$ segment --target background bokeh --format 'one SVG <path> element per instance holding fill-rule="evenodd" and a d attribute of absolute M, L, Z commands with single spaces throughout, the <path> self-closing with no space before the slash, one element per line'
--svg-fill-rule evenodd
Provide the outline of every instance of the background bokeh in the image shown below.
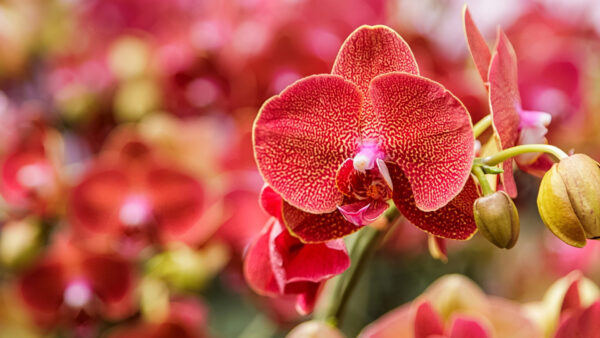
<path fill-rule="evenodd" d="M 93 337 L 101 335 L 123 337 L 161 332 L 174 336 L 258 337 L 281 336 L 303 318 L 294 311 L 293 299 L 268 299 L 250 292 L 241 275 L 242 256 L 249 241 L 259 234 L 268 217 L 256 202 L 263 182 L 254 164 L 251 136 L 252 123 L 262 103 L 296 80 L 312 74 L 328 73 L 343 39 L 362 24 L 385 24 L 397 30 L 413 49 L 422 74 L 443 84 L 465 103 L 475 122 L 488 113 L 487 97 L 464 42 L 461 12 L 463 1 L 335 0 L 2 0 L 0 10 L 0 337 Z M 341 328 L 350 337 L 384 313 L 417 297 L 435 278 L 451 272 L 469 275 L 488 293 L 522 301 L 540 300 L 549 283 L 577 268 L 594 281 L 600 282 L 599 245 L 591 240 L 584 249 L 571 248 L 552 236 L 539 220 L 535 203 L 540 179 L 517 172 L 519 196 L 516 201 L 521 217 L 521 236 L 514 250 L 498 250 L 478 235 L 468 242 L 450 242 L 448 263 L 432 259 L 428 252 L 426 235 L 405 223 L 389 235 L 357 286 Z M 472 16 L 491 45 L 498 25 L 503 26 L 518 55 L 520 89 L 524 108 L 552 113 L 548 136 L 549 143 L 600 158 L 600 2 L 583 0 L 491 1 L 470 2 Z"/>

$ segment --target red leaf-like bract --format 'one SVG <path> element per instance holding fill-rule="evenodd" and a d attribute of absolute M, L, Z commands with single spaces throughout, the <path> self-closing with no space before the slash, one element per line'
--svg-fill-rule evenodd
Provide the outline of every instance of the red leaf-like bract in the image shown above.
<path fill-rule="evenodd" d="M 411 192 L 409 183 L 398 166 L 389 164 L 390 174 L 393 179 L 394 189 L 393 201 L 401 213 L 412 223 L 421 229 L 436 236 L 445 238 L 463 240 L 469 239 L 476 231 L 477 229 L 473 216 L 473 203 L 479 196 L 478 191 L 473 179 L 469 178 L 460 194 L 442 208 L 432 212 L 425 212 L 419 209 L 415 204 L 413 196 Z"/>
<path fill-rule="evenodd" d="M 488 71 L 491 58 L 491 54 L 488 46 L 480 31 L 475 24 L 466 5 L 463 7 L 463 24 L 468 47 L 473 60 L 478 71 L 484 83 L 487 83 L 488 79 Z"/>
<path fill-rule="evenodd" d="M 474 139 L 471 120 L 468 112 L 461 102 L 440 84 L 417 75 L 402 73 L 388 73 L 377 77 L 371 82 L 370 94 L 375 108 L 375 119 L 366 126 L 377 135 L 387 157 L 386 161 L 391 161 L 399 165 L 409 182 L 417 207 L 424 211 L 432 211 L 444 206 L 460 192 L 469 176 L 474 155 Z M 371 134 L 367 131 L 362 132 L 366 135 Z"/>
<path fill-rule="evenodd" d="M 267 183 L 289 203 L 305 211 L 316 213 L 327 213 L 335 210 L 342 197 L 335 184 L 336 173 L 339 166 L 345 159 L 352 157 L 359 141 L 359 120 L 363 96 L 354 84 L 337 76 L 329 75 L 315 75 L 298 81 L 286 89 L 281 94 L 270 99 L 263 105 L 255 122 L 253 139 L 256 159 L 259 170 Z"/>
<path fill-rule="evenodd" d="M 519 127 L 521 103 L 518 89 L 517 74 L 517 61 L 515 52 L 510 42 L 502 30 L 498 30 L 497 44 L 493 54 L 489 70 L 489 88 L 490 106 L 495 134 L 498 138 L 498 143 L 502 149 L 510 148 L 516 145 L 519 137 Z M 512 166 L 513 160 L 510 159 L 503 162 L 503 173 L 501 177 L 505 191 L 513 198 L 517 196 L 517 190 L 513 174 Z"/>

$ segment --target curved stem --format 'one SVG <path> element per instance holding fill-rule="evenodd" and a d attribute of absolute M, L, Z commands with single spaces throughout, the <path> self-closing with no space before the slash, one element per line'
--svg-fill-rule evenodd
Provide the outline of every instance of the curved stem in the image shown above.
<path fill-rule="evenodd" d="M 478 138 L 492 123 L 492 119 L 491 115 L 486 115 L 486 116 L 477 122 L 473 127 L 474 138 Z"/>
<path fill-rule="evenodd" d="M 482 163 L 491 166 L 496 165 L 510 158 L 526 153 L 537 152 L 550 154 L 558 161 L 569 156 L 566 153 L 560 149 L 554 146 L 545 144 L 527 144 L 525 145 L 520 145 L 503 150 L 497 153 L 487 157 L 481 159 Z"/>
<path fill-rule="evenodd" d="M 476 177 L 482 189 L 483 195 L 486 196 L 492 194 L 494 191 L 491 187 L 480 165 L 474 165 L 472 168 L 472 172 Z"/>
<path fill-rule="evenodd" d="M 337 326 L 342 318 L 345 307 L 361 275 L 368 261 L 374 252 L 378 244 L 388 231 L 398 224 L 401 218 L 400 213 L 392 211 L 385 214 L 388 219 L 388 226 L 381 230 L 368 226 L 359 232 L 351 244 L 350 255 L 352 264 L 343 274 L 332 280 L 333 284 L 327 300 L 326 307 L 323 312 L 315 315 L 315 318 L 323 320 L 332 325 Z"/>

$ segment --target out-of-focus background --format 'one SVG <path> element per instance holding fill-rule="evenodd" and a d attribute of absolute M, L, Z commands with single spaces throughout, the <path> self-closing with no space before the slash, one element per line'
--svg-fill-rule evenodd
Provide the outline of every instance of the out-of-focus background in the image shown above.
<path fill-rule="evenodd" d="M 248 289 L 241 273 L 242 256 L 249 241 L 259 234 L 267 218 L 256 201 L 263 182 L 254 164 L 251 137 L 252 123 L 262 103 L 298 79 L 313 74 L 329 72 L 341 43 L 354 29 L 364 24 L 385 24 L 397 30 L 412 48 L 422 74 L 443 84 L 465 103 L 475 122 L 488 113 L 487 96 L 464 42 L 461 12 L 463 1 L 335 0 L 0 0 L 0 337 L 38 337 L 150 336 L 150 332 L 184 336 L 249 337 L 282 336 L 303 318 L 294 311 L 294 300 L 262 298 Z M 521 217 L 521 236 L 514 250 L 498 250 L 478 235 L 468 242 L 449 242 L 449 261 L 445 264 L 429 256 L 426 236 L 408 223 L 389 236 L 360 281 L 341 327 L 349 337 L 386 312 L 417 297 L 434 279 L 449 272 L 469 275 L 488 293 L 522 301 L 540 299 L 550 282 L 576 268 L 600 283 L 599 246 L 591 240 L 583 250 L 570 247 L 555 238 L 541 225 L 535 204 L 539 179 L 517 172 L 519 195 L 516 201 Z M 494 42 L 497 24 L 503 26 L 518 55 L 520 90 L 524 109 L 550 112 L 553 118 L 548 135 L 550 143 L 600 159 L 600 4 L 596 1 L 492 1 L 469 3 L 472 16 L 491 46 Z"/>

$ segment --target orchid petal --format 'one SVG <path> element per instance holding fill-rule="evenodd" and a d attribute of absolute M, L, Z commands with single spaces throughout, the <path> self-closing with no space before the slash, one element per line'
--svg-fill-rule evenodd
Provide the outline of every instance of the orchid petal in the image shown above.
<path fill-rule="evenodd" d="M 24 300 L 27 305 L 36 311 L 52 314 L 57 312 L 63 301 L 63 293 L 66 283 L 64 279 L 64 271 L 63 266 L 55 262 L 47 262 L 37 266 L 28 271 L 21 277 L 20 284 L 20 290 Z"/>
<path fill-rule="evenodd" d="M 414 323 L 414 338 L 427 338 L 433 335 L 444 335 L 444 328 L 443 323 L 439 315 L 428 301 L 425 301 L 418 306 L 415 314 Z"/>
<path fill-rule="evenodd" d="M 515 52 L 510 42 L 502 30 L 498 29 L 498 41 L 491 60 L 489 71 L 489 88 L 490 106 L 495 134 L 498 139 L 501 149 L 506 149 L 517 145 L 519 133 L 521 102 L 518 88 L 517 75 L 517 61 Z M 517 194 L 517 190 L 513 175 L 512 162 L 512 158 L 503 162 L 503 166 L 504 172 L 501 177 L 504 188 L 510 197 L 514 198 Z"/>
<path fill-rule="evenodd" d="M 305 292 L 301 293 L 297 296 L 296 303 L 296 309 L 299 313 L 303 315 L 307 315 L 311 313 L 315 307 L 319 292 L 320 288 L 323 285 L 320 283 L 310 283 Z"/>
<path fill-rule="evenodd" d="M 444 238 L 464 240 L 469 238 L 476 232 L 477 228 L 473 216 L 473 203 L 479 196 L 477 189 L 473 179 L 469 178 L 461 193 L 444 207 L 433 212 L 424 212 L 417 207 L 408 181 L 398 166 L 387 164 L 394 182 L 394 189 L 393 200 L 399 211 L 413 224 L 423 230 L 433 235 Z"/>
<path fill-rule="evenodd" d="M 355 85 L 337 76 L 327 75 L 316 75 L 299 80 L 282 92 L 265 103 L 256 118 L 253 137 L 256 161 L 265 180 L 283 199 L 296 207 L 308 212 L 323 213 L 334 211 L 343 197 L 336 187 L 335 178 L 338 167 L 346 159 L 352 156 L 359 140 L 359 123 L 360 111 L 363 99 L 361 93 Z"/>
<path fill-rule="evenodd" d="M 260 194 L 259 201 L 262 208 L 270 215 L 277 218 L 277 219 L 281 220 L 281 211 L 283 202 L 281 196 L 274 191 L 271 187 L 265 184 L 262 189 Z"/>
<path fill-rule="evenodd" d="M 102 300 L 106 308 L 106 313 L 109 317 L 118 318 L 130 314 L 134 309 L 132 295 L 135 285 L 132 268 L 128 262 L 116 256 L 101 255 L 93 255 L 84 259 L 82 263 L 82 268 L 91 284 L 95 294 Z"/>
<path fill-rule="evenodd" d="M 181 172 L 167 168 L 157 168 L 149 172 L 147 176 L 147 184 L 150 188 L 152 195 L 152 203 L 155 217 L 163 232 L 175 235 L 186 233 L 186 231 L 198 223 L 203 214 L 204 208 L 204 190 L 201 184 L 194 178 Z"/>
<path fill-rule="evenodd" d="M 118 230 L 120 226 L 119 213 L 120 206 L 125 197 L 123 192 L 131 188 L 131 183 L 128 177 L 119 170 L 106 168 L 100 168 L 88 174 L 72 191 L 69 212 L 70 220 L 77 228 L 100 233 L 108 233 Z"/>
<path fill-rule="evenodd" d="M 367 125 L 362 136 L 377 135 L 389 160 L 400 166 L 409 182 L 417 207 L 424 211 L 433 211 L 445 205 L 459 193 L 469 176 L 474 155 L 474 138 L 469 113 L 459 100 L 439 84 L 423 77 L 402 73 L 391 73 L 378 76 L 372 81 L 370 92 L 376 112 L 376 119 Z"/>
<path fill-rule="evenodd" d="M 339 75 L 357 85 L 362 92 L 366 95 L 371 80 L 378 75 L 396 71 L 414 74 L 418 74 L 418 67 L 413 54 L 408 45 L 400 35 L 388 27 L 381 25 L 371 26 L 363 25 L 350 34 L 343 44 L 338 53 L 331 74 Z"/>
<path fill-rule="evenodd" d="M 373 119 L 373 110 L 371 100 L 367 95 L 371 81 L 379 75 L 391 72 L 403 72 L 414 74 L 419 74 L 417 63 L 409 46 L 395 31 L 385 26 L 365 26 L 358 28 L 346 39 L 339 51 L 332 70 L 332 74 L 338 75 L 356 84 L 365 97 L 361 121 L 369 121 Z"/>
<path fill-rule="evenodd" d="M 468 47 L 473 60 L 478 71 L 484 83 L 488 83 L 488 71 L 491 58 L 491 54 L 488 45 L 474 22 L 466 5 L 463 7 L 463 24 Z"/>
<path fill-rule="evenodd" d="M 343 240 L 342 239 L 324 243 L 304 244 L 298 239 L 290 235 L 287 229 L 282 226 L 279 222 L 275 222 L 271 230 L 269 247 L 272 267 L 276 279 L 281 290 L 284 290 L 287 284 L 298 282 L 311 282 L 315 283 L 323 281 L 341 273 L 347 269 L 351 263 Z"/>
<path fill-rule="evenodd" d="M 600 301 L 596 301 L 586 309 L 577 313 L 573 313 L 567 316 L 560 324 L 554 337 L 557 338 L 569 338 L 573 337 L 584 338 L 597 338 L 600 331 L 600 321 L 597 320 L 600 318 Z"/>
<path fill-rule="evenodd" d="M 249 286 L 257 293 L 263 295 L 269 295 L 273 296 L 279 294 L 280 290 L 277 284 L 272 268 L 270 256 L 269 241 L 270 233 L 273 226 L 277 221 L 275 218 L 270 218 L 258 237 L 251 243 L 244 258 L 244 276 Z"/>
<path fill-rule="evenodd" d="M 467 317 L 459 316 L 454 319 L 451 325 L 450 329 L 449 338 L 486 338 L 491 337 L 489 333 L 480 323 L 473 319 Z"/>
<path fill-rule="evenodd" d="M 324 214 L 316 214 L 308 213 L 294 207 L 288 203 L 284 202 L 282 210 L 282 218 L 285 225 L 292 234 L 297 237 L 303 242 L 308 243 L 322 242 L 340 238 L 359 230 L 361 227 L 347 221 L 341 213 L 337 209 L 332 212 Z"/>

